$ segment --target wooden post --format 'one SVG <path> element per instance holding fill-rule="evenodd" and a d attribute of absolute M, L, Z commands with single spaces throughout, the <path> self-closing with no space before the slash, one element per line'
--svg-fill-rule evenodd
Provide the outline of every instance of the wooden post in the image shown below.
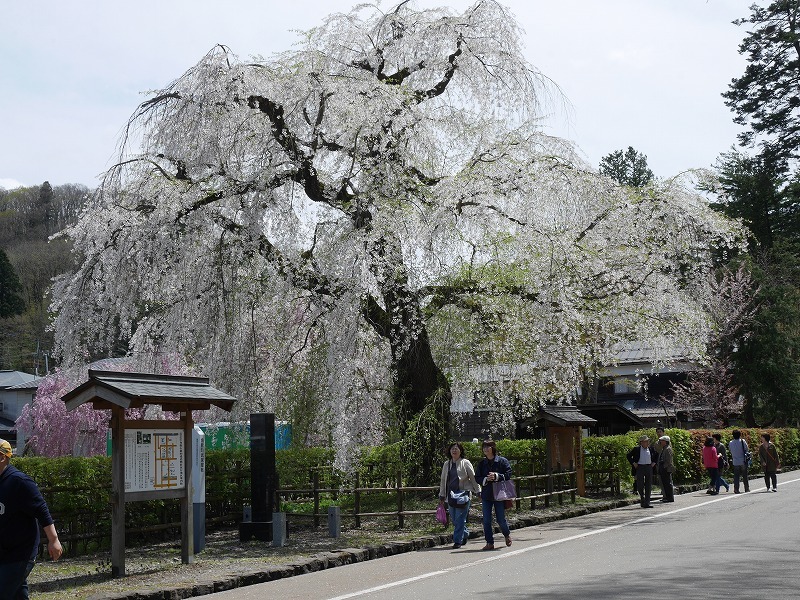
<path fill-rule="evenodd" d="M 125 418 L 124 409 L 118 406 L 113 406 L 111 423 L 112 439 L 112 517 L 111 535 L 112 539 L 111 564 L 112 577 L 125 577 L 125 455 L 124 440 L 125 430 L 124 426 Z"/>
<path fill-rule="evenodd" d="M 560 463 L 557 464 L 558 490 L 559 490 L 558 497 L 558 501 L 559 505 L 563 505 L 564 474 L 563 476 L 564 470 Z"/>
<path fill-rule="evenodd" d="M 569 487 L 577 487 L 577 492 L 579 496 L 584 497 L 586 496 L 585 480 L 585 459 L 582 446 L 582 431 L 581 427 L 577 426 L 575 427 L 574 450 L 574 456 L 576 476 L 576 485 Z"/>
<path fill-rule="evenodd" d="M 571 501 L 574 505 L 576 497 L 575 486 L 576 488 L 576 475 L 574 471 L 574 465 L 571 460 L 569 468 L 570 472 L 569 481 L 569 486 L 571 490 L 570 494 L 571 496 Z M 585 496 L 585 489 L 584 492 L 581 496 Z"/>
<path fill-rule="evenodd" d="M 194 513 L 192 500 L 193 492 L 192 476 L 193 464 L 192 441 L 194 424 L 191 411 L 181 412 L 181 420 L 183 424 L 184 450 L 184 472 L 185 492 L 180 501 L 181 511 L 182 544 L 181 557 L 183 564 L 190 564 L 194 562 Z"/>
<path fill-rule="evenodd" d="M 358 471 L 356 471 L 354 477 L 354 512 L 355 528 L 361 528 L 361 520 L 360 516 L 361 510 L 360 495 L 361 495 L 359 490 L 360 486 L 360 479 Z"/>
<path fill-rule="evenodd" d="M 314 516 L 314 527 L 320 527 L 319 508 L 320 504 L 319 489 L 319 473 L 317 469 L 312 472 L 312 480 L 313 494 L 314 510 L 313 508 Z"/>
<path fill-rule="evenodd" d="M 548 426 L 545 427 L 546 435 L 546 445 L 545 466 L 547 478 L 546 481 L 546 486 L 545 507 L 549 509 L 552 492 L 554 488 L 553 469 L 553 454 L 551 446 L 552 442 L 552 428 Z"/>
<path fill-rule="evenodd" d="M 404 507 L 404 500 L 402 486 L 403 483 L 402 478 L 402 471 L 398 471 L 396 478 L 397 495 L 398 509 L 398 519 L 399 527 L 403 529 L 404 523 L 404 517 L 403 513 Z"/>

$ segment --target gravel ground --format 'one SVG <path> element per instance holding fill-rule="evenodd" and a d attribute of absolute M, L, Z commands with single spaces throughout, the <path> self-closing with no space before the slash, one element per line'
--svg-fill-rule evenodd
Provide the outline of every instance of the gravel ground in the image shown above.
<path fill-rule="evenodd" d="M 63 559 L 57 563 L 48 560 L 37 565 L 29 578 L 33 600 L 136 598 L 153 597 L 156 591 L 159 598 L 184 598 L 204 592 L 198 584 L 234 587 L 252 581 L 293 575 L 305 570 L 315 570 L 337 565 L 336 557 L 347 555 L 360 560 L 413 549 L 412 544 L 399 543 L 413 539 L 417 547 L 445 544 L 447 531 L 431 517 L 413 520 L 402 530 L 389 522 L 370 522 L 360 529 L 343 530 L 341 538 L 328 538 L 326 528 L 290 531 L 286 547 L 276 548 L 262 542 L 239 542 L 237 530 L 221 530 L 206 535 L 206 549 L 196 555 L 194 563 L 187 565 L 181 564 L 179 543 L 165 543 L 126 549 L 126 577 L 111 579 L 110 552 L 83 557 Z M 607 509 L 629 503 L 628 499 L 608 500 L 593 500 L 579 499 L 577 503 L 530 511 L 509 513 L 509 523 L 515 528 Z M 480 518 L 478 513 L 470 516 L 474 536 L 478 534 Z"/>

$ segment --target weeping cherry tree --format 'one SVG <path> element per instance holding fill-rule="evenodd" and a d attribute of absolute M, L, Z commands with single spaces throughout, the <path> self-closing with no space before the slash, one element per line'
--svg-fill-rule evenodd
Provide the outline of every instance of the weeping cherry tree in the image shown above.
<path fill-rule="evenodd" d="M 540 107 L 556 94 L 522 55 L 520 31 L 508 10 L 493 0 L 483 0 L 459 15 L 447 9 L 418 10 L 406 1 L 386 12 L 370 4 L 331 17 L 304 35 L 296 49 L 265 59 L 240 60 L 228 47 L 216 46 L 195 66 L 140 105 L 130 119 L 118 163 L 108 171 L 95 199 L 78 224 L 66 231 L 81 259 L 77 271 L 55 283 L 56 336 L 66 360 L 126 339 L 132 351 L 174 350 L 241 400 L 242 411 L 274 409 L 292 382 L 288 374 L 312 368 L 320 397 L 314 407 L 344 459 L 356 444 L 403 438 L 418 479 L 430 480 L 435 454 L 447 435 L 452 376 L 473 364 L 525 363 L 521 411 L 533 411 L 542 399 L 563 397 L 590 365 L 605 359 L 612 344 L 624 339 L 679 340 L 700 351 L 708 323 L 702 309 L 712 245 L 732 244 L 739 233 L 682 180 L 661 181 L 637 190 L 620 186 L 580 161 L 569 144 L 539 131 Z"/>

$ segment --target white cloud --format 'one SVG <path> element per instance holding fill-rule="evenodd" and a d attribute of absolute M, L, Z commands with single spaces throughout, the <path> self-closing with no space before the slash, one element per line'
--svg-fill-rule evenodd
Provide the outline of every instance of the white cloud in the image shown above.
<path fill-rule="evenodd" d="M 23 184 L 13 179 L 7 178 L 0 178 L 0 188 L 3 188 L 7 190 L 11 190 L 19 187 L 23 187 Z"/>

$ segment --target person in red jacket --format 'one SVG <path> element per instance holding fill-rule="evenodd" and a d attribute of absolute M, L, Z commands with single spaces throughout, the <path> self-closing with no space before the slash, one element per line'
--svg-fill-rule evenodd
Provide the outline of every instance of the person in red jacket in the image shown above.
<path fill-rule="evenodd" d="M 42 526 L 48 539 L 48 550 L 52 560 L 59 560 L 63 550 L 56 531 L 53 519 L 36 483 L 29 477 L 10 464 L 13 453 L 8 441 L 0 439 L 0 600 L 29 600 L 27 578 L 34 565 L 40 540 L 39 530 Z"/>
<path fill-rule="evenodd" d="M 710 479 L 710 486 L 706 493 L 717 496 L 719 488 L 717 484 L 719 477 L 719 459 L 721 458 L 714 444 L 714 439 L 711 437 L 707 437 L 702 450 L 702 464 L 706 469 Z"/>

